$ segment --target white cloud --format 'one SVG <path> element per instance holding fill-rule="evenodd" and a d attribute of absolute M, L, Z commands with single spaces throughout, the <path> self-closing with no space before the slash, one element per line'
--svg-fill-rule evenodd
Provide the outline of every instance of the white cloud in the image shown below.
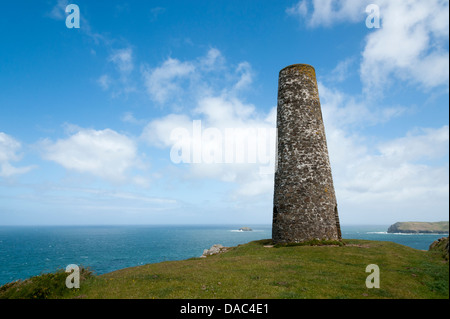
<path fill-rule="evenodd" d="M 35 166 L 17 167 L 13 166 L 10 162 L 20 161 L 21 157 L 18 153 L 22 147 L 21 143 L 12 137 L 0 131 L 0 177 L 9 177 L 15 175 L 24 174 L 35 168 Z"/>
<path fill-rule="evenodd" d="M 355 63 L 355 59 L 353 58 L 348 58 L 339 62 L 337 65 L 330 73 L 327 77 L 328 80 L 336 82 L 342 82 L 346 80 L 349 76 L 351 73 L 351 68 L 353 68 L 353 64 Z"/>
<path fill-rule="evenodd" d="M 134 67 L 133 60 L 133 50 L 130 48 L 126 48 L 124 49 L 120 49 L 114 50 L 108 59 L 110 62 L 114 63 L 120 72 L 124 74 L 127 74 L 132 71 Z"/>
<path fill-rule="evenodd" d="M 146 121 L 141 119 L 137 119 L 133 114 L 132 112 L 125 112 L 121 118 L 121 119 L 123 122 L 132 124 L 137 125 L 141 125 L 146 123 Z"/>
<path fill-rule="evenodd" d="M 255 123 L 259 120 L 258 117 L 255 106 L 251 104 L 246 104 L 237 98 L 224 95 L 219 96 L 210 96 L 202 98 L 198 101 L 198 104 L 194 111 L 195 113 L 203 116 L 211 126 L 222 128 L 229 127 L 246 127 L 251 122 Z"/>
<path fill-rule="evenodd" d="M 219 50 L 211 47 L 205 55 L 193 60 L 183 62 L 174 58 L 169 58 L 156 68 L 151 68 L 147 66 L 142 67 L 142 74 L 147 92 L 151 98 L 160 104 L 175 101 L 184 104 L 198 99 L 208 95 L 216 94 L 216 92 L 225 89 L 229 93 L 236 93 L 249 87 L 253 80 L 253 72 L 248 62 L 242 62 L 235 68 L 225 65 L 225 59 Z"/>
<path fill-rule="evenodd" d="M 269 167 L 271 163 L 248 163 L 249 153 L 255 142 L 248 135 L 248 129 L 275 129 L 276 113 L 274 107 L 269 113 L 258 111 L 254 105 L 245 102 L 238 97 L 239 93 L 251 86 L 253 79 L 253 74 L 251 66 L 248 62 L 241 62 L 234 68 L 224 64 L 225 59 L 218 49 L 210 49 L 205 56 L 191 61 L 182 62 L 176 59 L 170 58 L 159 67 L 152 70 L 146 70 L 145 76 L 148 89 L 153 98 L 162 103 L 171 98 L 170 94 L 180 94 L 185 102 L 188 98 L 191 104 L 188 113 L 175 113 L 153 120 L 144 128 L 141 138 L 151 145 L 167 149 L 169 153 L 175 144 L 181 148 L 191 150 L 190 161 L 184 175 L 178 177 L 184 179 L 213 179 L 228 183 L 234 183 L 238 186 L 232 194 L 246 196 L 255 196 L 272 190 L 267 185 L 273 185 L 273 167 Z M 193 160 L 195 150 L 201 146 L 200 152 L 207 150 L 213 150 L 214 158 L 209 161 L 203 155 L 209 152 L 202 153 L 200 163 Z M 235 148 L 231 157 L 226 157 L 226 139 L 231 137 L 243 144 L 233 144 Z M 183 92 L 181 80 L 187 80 L 191 86 L 200 87 L 200 89 Z M 202 135 L 194 136 L 194 121 L 200 121 Z M 265 140 L 267 153 L 274 155 L 275 143 L 269 146 L 269 140 Z M 190 135 L 180 140 L 177 129 Z M 260 174 L 261 165 L 267 168 L 264 174 Z M 220 70 L 220 76 L 216 77 L 214 72 Z M 237 154 L 244 154 L 242 160 Z M 269 132 L 266 139 L 270 139 Z"/>
<path fill-rule="evenodd" d="M 426 89 L 449 84 L 449 56 L 448 47 L 449 25 L 449 2 L 438 0 L 423 1 L 419 0 L 399 1 L 379 0 L 374 3 L 380 7 L 381 29 L 368 29 L 368 34 L 365 40 L 365 47 L 362 53 L 362 61 L 360 67 L 360 75 L 367 92 L 377 92 L 389 85 L 395 80 L 400 80 L 419 85 Z M 374 2 L 367 0 L 362 1 L 358 0 L 302 0 L 286 11 L 289 15 L 293 15 L 311 27 L 327 27 L 344 22 L 361 23 L 361 28 L 366 28 L 364 22 L 367 16 L 365 9 L 367 5 Z"/>
<path fill-rule="evenodd" d="M 238 65 L 236 72 L 241 75 L 240 76 L 240 77 L 237 83 L 236 83 L 234 87 L 237 91 L 241 89 L 246 88 L 253 82 L 253 78 L 252 71 L 250 64 L 247 62 L 243 62 Z"/>
<path fill-rule="evenodd" d="M 109 76 L 105 74 L 101 76 L 100 76 L 98 80 L 97 79 L 98 84 L 102 87 L 103 90 L 108 90 L 110 86 L 111 82 L 111 80 Z"/>
<path fill-rule="evenodd" d="M 449 7 L 448 1 L 430 0 L 432 1 L 384 1 L 380 9 L 382 16 L 382 28 L 378 29 L 367 36 L 365 49 L 362 53 L 361 76 L 363 81 L 368 87 L 377 89 L 385 85 L 392 78 L 418 84 L 425 88 L 429 88 L 448 84 L 449 76 L 448 30 L 449 26 L 449 19 L 448 15 Z"/>
<path fill-rule="evenodd" d="M 370 1 L 368 0 L 314 0 L 310 1 L 306 0 L 302 0 L 286 10 L 287 14 L 294 16 L 301 20 L 305 20 L 308 26 L 313 27 L 324 26 L 328 27 L 340 22 L 356 22 L 365 19 L 365 8 Z"/>
<path fill-rule="evenodd" d="M 184 128 L 191 132 L 192 132 L 192 122 L 190 118 L 186 115 L 178 114 L 170 114 L 162 118 L 156 119 L 147 124 L 142 133 L 141 138 L 150 144 L 158 147 L 165 148 L 173 146 L 173 142 L 171 139 L 171 133 L 174 129 L 179 128 Z"/>
<path fill-rule="evenodd" d="M 194 72 L 195 66 L 190 62 L 182 62 L 176 59 L 169 58 L 159 67 L 150 70 L 148 67 L 144 67 L 142 71 L 147 91 L 150 97 L 160 103 L 166 102 L 173 94 L 180 94 L 181 90 L 181 81 Z"/>
<path fill-rule="evenodd" d="M 402 114 L 401 109 L 396 111 L 393 107 L 391 112 L 381 112 L 369 109 L 364 103 L 356 103 L 354 99 L 337 90 L 333 90 L 319 84 L 325 126 L 329 153 L 335 187 L 341 214 L 341 218 L 344 222 L 361 223 L 371 223 L 379 219 L 380 214 L 385 217 L 386 222 L 415 218 L 423 220 L 438 219 L 448 212 L 448 157 L 449 129 L 448 125 L 436 128 L 417 128 L 408 132 L 402 137 L 375 143 L 371 138 L 360 134 L 360 129 L 387 121 L 393 116 Z"/>
<path fill-rule="evenodd" d="M 300 18 L 306 17 L 308 13 L 308 10 L 307 1 L 302 0 L 295 4 L 291 7 L 287 9 L 286 8 L 286 13 L 290 14 L 288 15 L 296 16 Z"/>
<path fill-rule="evenodd" d="M 336 89 L 329 88 L 322 83 L 318 82 L 324 122 L 328 125 L 334 126 L 342 128 L 372 126 L 378 124 L 387 122 L 392 119 L 403 115 L 407 110 L 407 108 L 400 106 L 390 106 L 374 105 L 368 101 L 357 97 L 348 95 Z"/>
<path fill-rule="evenodd" d="M 57 3 L 56 3 L 48 14 L 49 17 L 56 20 L 64 20 L 66 17 L 65 8 L 66 10 L 67 5 L 69 5 L 69 1 L 67 0 L 58 0 Z"/>
<path fill-rule="evenodd" d="M 215 48 L 211 48 L 208 52 L 206 56 L 199 59 L 199 67 L 207 71 L 210 71 L 223 66 L 225 60 L 223 56 L 219 50 Z"/>
<path fill-rule="evenodd" d="M 133 78 L 131 76 L 132 72 L 134 69 L 134 63 L 133 50 L 130 46 L 125 48 L 117 49 L 112 50 L 110 54 L 106 60 L 113 65 L 116 72 L 112 72 L 109 74 L 104 74 L 100 76 L 96 81 L 103 90 L 110 90 L 113 97 L 117 97 L 123 94 L 127 94 L 131 92 L 136 92 L 137 90 L 133 82 Z"/>
<path fill-rule="evenodd" d="M 76 133 L 65 139 L 60 139 L 55 142 L 45 141 L 42 143 L 43 151 L 43 157 L 48 160 L 54 161 L 67 169 L 84 173 L 88 173 L 113 181 L 121 181 L 126 179 L 126 174 L 131 168 L 139 166 L 139 161 L 137 155 L 137 145 L 133 140 L 126 136 L 118 133 L 110 129 L 101 130 L 85 129 L 79 129 Z"/>
<path fill-rule="evenodd" d="M 407 161 L 409 162 L 413 162 L 438 158 L 441 158 L 448 154 L 449 134 L 449 126 L 447 125 L 437 129 L 425 128 L 417 129 L 407 133 L 405 137 L 396 139 L 380 144 L 378 148 L 382 156 L 401 162 Z"/>
<path fill-rule="evenodd" d="M 275 143 L 270 143 L 269 130 L 275 128 L 274 108 L 267 114 L 263 112 L 257 112 L 253 105 L 244 103 L 237 98 L 226 95 L 205 97 L 198 100 L 196 108 L 190 116 L 183 114 L 170 114 L 162 118 L 154 120 L 147 125 L 142 134 L 142 138 L 152 145 L 170 150 L 176 143 L 180 148 L 191 150 L 189 169 L 185 172 L 184 179 L 213 179 L 225 182 L 232 182 L 238 186 L 233 195 L 254 196 L 273 191 L 273 183 L 274 159 L 263 163 L 258 156 L 255 162 L 249 162 L 250 150 L 255 146 L 256 140 L 252 140 L 248 130 L 253 128 L 255 133 L 259 128 L 268 134 L 264 137 L 265 153 L 268 157 L 275 154 Z M 206 162 L 203 153 L 199 164 L 194 162 L 196 147 L 200 147 L 200 153 L 206 149 L 215 150 L 213 155 L 218 156 L 218 162 Z M 232 140 L 240 144 L 233 144 L 232 148 L 227 148 L 226 140 L 229 128 L 233 130 Z M 173 134 L 175 129 L 180 129 L 189 133 L 188 137 L 181 139 Z M 201 127 L 201 135 L 193 135 L 194 120 L 199 120 Z M 217 133 L 216 138 L 211 140 L 207 137 L 212 131 Z M 261 166 L 266 170 L 261 174 Z M 272 184 L 272 189 L 267 186 Z M 230 158 L 226 157 L 231 154 Z"/>
<path fill-rule="evenodd" d="M 440 0 L 424 1 L 415 0 L 403 1 L 380 0 L 375 2 L 380 8 L 381 28 L 367 30 L 364 48 L 361 53 L 360 75 L 366 95 L 352 96 L 319 83 L 319 89 L 333 175 L 341 216 L 344 222 L 361 223 L 372 223 L 384 215 L 386 222 L 411 219 L 426 220 L 439 219 L 448 214 L 449 185 L 448 150 L 448 125 L 431 128 L 416 128 L 407 132 L 400 138 L 388 139 L 382 142 L 373 142 L 374 138 L 361 133 L 364 128 L 384 123 L 407 112 L 409 108 L 402 106 L 383 106 L 365 98 L 385 89 L 397 81 L 414 85 L 425 90 L 448 84 L 449 56 L 448 52 L 449 2 Z M 341 23 L 361 23 L 361 28 L 366 28 L 364 21 L 367 16 L 364 9 L 371 1 L 302 0 L 286 11 L 310 27 L 327 27 Z M 331 73 L 333 83 L 345 80 L 346 70 L 352 60 L 343 60 Z"/>

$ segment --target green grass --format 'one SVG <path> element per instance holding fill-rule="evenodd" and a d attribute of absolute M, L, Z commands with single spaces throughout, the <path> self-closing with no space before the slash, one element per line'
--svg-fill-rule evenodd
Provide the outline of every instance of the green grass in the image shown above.
<path fill-rule="evenodd" d="M 203 298 L 281 298 L 285 299 L 318 298 L 354 299 L 379 298 L 424 298 L 428 299 L 441 298 L 449 298 L 449 267 L 439 253 L 422 251 L 390 242 L 358 240 L 344 240 L 345 245 L 327 244 L 322 242 L 320 246 L 302 245 L 283 245 L 272 247 L 263 247 L 270 244 L 270 240 L 262 240 L 235 247 L 224 253 L 203 258 L 192 258 L 188 260 L 165 262 L 124 269 L 98 276 L 88 275 L 81 279 L 81 289 L 54 288 L 61 286 L 49 283 L 56 281 L 64 285 L 66 274 L 60 273 L 46 280 L 44 286 L 49 288 L 50 292 L 40 297 L 51 298 L 186 298 L 192 299 Z M 16 285 L 0 287 L 0 298 L 32 298 L 34 289 L 24 282 Z M 367 289 L 365 285 L 366 277 L 370 274 L 365 271 L 367 264 L 377 264 L 380 269 L 380 288 Z"/>
<path fill-rule="evenodd" d="M 0 287 L 0 299 L 52 299 L 61 298 L 65 296 L 69 296 L 76 297 L 77 293 L 76 291 L 70 291 L 66 286 L 65 282 L 68 275 L 70 275 L 63 270 L 59 270 L 53 273 L 47 273 L 24 280 L 20 280 L 4 285 Z M 92 272 L 86 268 L 82 267 L 80 269 L 80 281 L 85 281 L 92 278 L 93 276 Z"/>

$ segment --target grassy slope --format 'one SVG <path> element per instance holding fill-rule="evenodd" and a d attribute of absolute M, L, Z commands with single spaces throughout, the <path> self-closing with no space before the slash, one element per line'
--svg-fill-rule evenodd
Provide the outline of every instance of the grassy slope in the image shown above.
<path fill-rule="evenodd" d="M 422 251 L 389 242 L 357 240 L 345 240 L 346 246 L 299 246 L 275 248 L 266 248 L 267 241 L 257 241 L 235 247 L 225 253 L 204 258 L 196 258 L 180 261 L 165 262 L 123 269 L 99 276 L 92 276 L 82 281 L 80 290 L 66 289 L 63 295 L 48 295 L 52 298 L 166 298 L 449 298 L 449 267 L 437 253 Z M 369 274 L 364 271 L 368 264 L 377 264 L 380 269 L 381 289 L 367 289 L 364 283 Z M 0 297 L 11 296 L 11 289 L 2 292 L 0 287 Z"/>

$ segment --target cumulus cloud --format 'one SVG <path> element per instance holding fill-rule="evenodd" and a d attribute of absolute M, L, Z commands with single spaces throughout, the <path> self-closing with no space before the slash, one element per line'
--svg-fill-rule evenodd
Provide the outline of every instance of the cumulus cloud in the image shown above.
<path fill-rule="evenodd" d="M 358 157 L 348 156 L 347 163 L 337 162 L 333 163 L 336 192 L 341 204 L 351 213 L 347 217 L 354 222 L 371 222 L 377 219 L 377 215 L 382 214 L 386 216 L 386 222 L 415 219 L 431 221 L 439 220 L 448 213 L 449 187 L 449 173 L 448 164 L 433 164 L 418 159 L 425 158 L 436 160 L 443 158 L 437 154 L 429 154 L 429 146 L 423 147 L 422 141 L 430 141 L 431 146 L 437 147 L 448 153 L 448 127 L 424 130 L 421 135 L 412 135 L 408 134 L 404 137 L 374 146 L 372 150 L 366 150 Z M 447 133 L 447 143 L 442 141 L 442 131 Z M 414 147 L 411 152 L 405 150 L 405 144 Z M 330 151 L 330 157 L 334 154 Z"/>
<path fill-rule="evenodd" d="M 381 194 L 384 201 L 395 200 L 416 200 L 419 195 L 423 201 L 431 193 L 445 195 L 445 190 L 448 190 L 448 167 L 441 165 L 433 165 L 421 160 L 426 159 L 442 159 L 448 151 L 448 126 L 435 129 L 423 129 L 421 134 L 413 134 L 409 132 L 403 137 L 379 144 L 374 147 L 375 152 L 368 152 L 347 168 L 346 170 L 342 164 L 340 171 L 350 173 L 342 184 L 343 188 L 349 191 L 361 194 L 365 193 L 364 197 L 371 197 L 378 198 Z"/>
<path fill-rule="evenodd" d="M 18 167 L 12 166 L 11 162 L 21 161 L 21 157 L 19 153 L 18 153 L 22 147 L 21 143 L 12 137 L 0 131 L 0 177 L 9 177 L 15 175 L 24 174 L 36 167 L 34 166 Z"/>
<path fill-rule="evenodd" d="M 418 0 L 402 1 L 378 0 L 375 4 L 379 6 L 381 19 L 381 28 L 368 30 L 363 51 L 361 52 L 362 60 L 360 67 L 360 75 L 368 93 L 372 91 L 378 92 L 395 80 L 399 80 L 414 84 L 418 84 L 425 89 L 449 84 L 449 56 L 448 47 L 449 25 L 449 2 L 438 0 L 422 1 Z M 313 28 L 330 26 L 345 22 L 358 23 L 365 28 L 364 22 L 367 16 L 365 8 L 374 1 L 346 0 L 302 0 L 285 11 Z"/>
<path fill-rule="evenodd" d="M 246 104 L 235 98 L 224 96 L 217 96 L 213 97 L 206 97 L 198 101 L 198 106 L 191 115 L 181 114 L 171 114 L 152 121 L 143 129 L 142 138 L 152 145 L 173 151 L 175 147 L 189 152 L 185 162 L 191 165 L 186 177 L 192 178 L 213 178 L 228 182 L 236 182 L 242 186 L 247 183 L 254 186 L 255 180 L 265 180 L 267 173 L 261 175 L 260 166 L 267 167 L 275 161 L 269 157 L 275 154 L 275 124 L 272 109 L 269 115 L 263 112 L 257 112 L 254 106 Z M 274 167 L 269 167 L 268 175 L 273 174 Z M 199 134 L 194 133 L 197 128 Z M 258 142 L 257 137 L 263 139 Z M 254 151 L 262 154 L 250 153 Z"/>
<path fill-rule="evenodd" d="M 192 124 L 191 120 L 188 115 L 180 114 L 170 114 L 165 117 L 153 120 L 147 124 L 142 133 L 141 138 L 151 145 L 158 147 L 163 148 L 171 147 L 174 142 L 171 138 L 171 132 L 178 128 L 182 128 L 186 129 L 190 132 L 192 132 Z"/>
<path fill-rule="evenodd" d="M 102 130 L 84 129 L 80 129 L 66 139 L 60 139 L 55 142 L 47 140 L 42 142 L 43 152 L 43 157 L 48 160 L 53 161 L 68 169 L 83 173 L 87 173 L 113 181 L 121 181 L 126 179 L 126 173 L 134 167 L 138 167 L 139 162 L 137 154 L 137 145 L 132 139 L 113 130 L 109 129 Z"/>
<path fill-rule="evenodd" d="M 367 36 L 365 48 L 362 53 L 361 78 L 367 87 L 377 89 L 383 86 L 392 78 L 418 84 L 427 89 L 442 85 L 448 85 L 449 73 L 448 31 L 449 27 L 449 5 L 448 1 L 433 0 L 424 2 L 418 1 L 383 1 L 380 10 L 382 17 L 382 28 L 378 29 Z"/>
<path fill-rule="evenodd" d="M 189 110 L 184 113 L 172 113 L 152 121 L 143 130 L 141 138 L 151 145 L 166 149 L 177 158 L 181 149 L 186 151 L 182 162 L 189 164 L 184 179 L 201 179 L 208 178 L 238 184 L 235 195 L 253 196 L 270 191 L 268 185 L 273 185 L 274 159 L 268 158 L 275 153 L 275 107 L 268 112 L 259 111 L 254 105 L 239 98 L 239 93 L 250 87 L 253 80 L 253 72 L 250 64 L 244 61 L 234 67 L 224 64 L 225 59 L 218 49 L 210 49 L 206 55 L 195 60 L 182 62 L 176 59 L 170 58 L 159 67 L 146 74 L 148 88 L 155 99 L 165 103 L 166 95 L 172 92 L 182 93 L 180 80 L 184 79 L 201 85 L 202 90 L 191 90 L 190 94 L 182 92 L 183 96 L 189 95 L 191 102 Z M 222 75 L 217 79 L 210 73 L 220 69 Z M 255 146 L 259 142 L 260 154 Z M 264 173 L 260 174 L 262 166 Z"/>
<path fill-rule="evenodd" d="M 394 108 L 389 112 L 383 109 L 375 110 L 337 90 L 330 89 L 323 85 L 319 84 L 325 126 L 334 182 L 339 204 L 342 209 L 344 220 L 362 223 L 373 222 L 378 214 L 383 213 L 394 221 L 404 218 L 433 219 L 433 216 L 441 216 L 448 208 L 448 173 L 449 129 L 448 125 L 436 128 L 415 128 L 405 133 L 402 137 L 376 142 L 371 137 L 360 133 L 365 127 L 382 123 L 402 114 L 403 110 Z"/>

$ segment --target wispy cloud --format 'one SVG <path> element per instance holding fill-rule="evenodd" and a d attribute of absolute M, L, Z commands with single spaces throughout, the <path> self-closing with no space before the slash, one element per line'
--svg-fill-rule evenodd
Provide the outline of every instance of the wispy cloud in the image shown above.
<path fill-rule="evenodd" d="M 188 100 L 194 103 L 201 97 L 221 90 L 225 90 L 229 93 L 237 93 L 242 90 L 249 88 L 253 80 L 254 74 L 250 64 L 246 61 L 240 62 L 237 66 L 227 65 L 225 58 L 219 50 L 215 48 L 210 48 L 205 55 L 189 61 L 181 61 L 175 58 L 169 57 L 159 66 L 152 68 L 145 64 L 141 70 L 147 92 L 151 99 L 163 105 L 169 102 L 177 102 L 186 103 Z M 233 85 L 229 86 L 232 81 Z"/>
<path fill-rule="evenodd" d="M 150 10 L 151 16 L 151 20 L 154 21 L 161 15 L 166 11 L 166 8 L 162 7 L 155 7 Z"/>
<path fill-rule="evenodd" d="M 111 92 L 113 97 L 117 97 L 121 95 L 126 95 L 132 92 L 136 92 L 137 90 L 133 77 L 133 71 L 135 67 L 135 63 L 132 48 L 128 46 L 120 49 L 110 49 L 110 53 L 107 58 L 107 62 L 113 66 L 113 71 L 102 75 L 98 78 L 97 82 L 103 90 Z"/>
<path fill-rule="evenodd" d="M 142 72 L 146 89 L 151 98 L 160 103 L 165 103 L 171 96 L 182 93 L 181 84 L 184 80 L 189 79 L 189 77 L 195 70 L 195 66 L 190 62 L 182 62 L 178 59 L 168 58 L 161 66 L 152 69 L 148 67 L 143 67 Z"/>
<path fill-rule="evenodd" d="M 106 73 L 98 78 L 97 83 L 101 86 L 103 90 L 108 90 L 111 84 L 111 80 L 109 76 Z"/>
<path fill-rule="evenodd" d="M 47 14 L 50 18 L 57 20 L 62 20 L 66 19 L 66 14 L 65 10 L 68 5 L 69 5 L 69 1 L 67 0 L 58 0 L 57 2 Z"/>
<path fill-rule="evenodd" d="M 0 177 L 10 177 L 16 175 L 24 174 L 37 167 L 34 165 L 30 166 L 16 167 L 11 164 L 11 162 L 16 162 L 21 160 L 21 156 L 18 152 L 20 151 L 22 147 L 21 143 L 12 137 L 0 131 Z"/>
<path fill-rule="evenodd" d="M 416 128 L 407 132 L 403 136 L 378 142 L 375 138 L 361 132 L 365 127 L 379 125 L 404 114 L 404 108 L 382 108 L 373 110 L 336 89 L 331 90 L 320 83 L 319 88 L 327 136 L 328 147 L 333 174 L 334 183 L 340 206 L 349 212 L 358 211 L 358 207 L 364 206 L 364 212 L 349 215 L 354 223 L 374 222 L 376 214 L 383 212 L 393 221 L 427 216 L 431 207 L 438 213 L 448 208 L 448 182 L 448 152 L 449 130 L 448 125 L 436 128 Z"/>
<path fill-rule="evenodd" d="M 349 57 L 351 58 L 347 58 L 342 61 L 340 61 L 327 77 L 330 81 L 335 82 L 342 82 L 346 80 L 352 73 L 352 68 L 355 68 L 354 65 L 356 63 L 356 59 L 353 57 Z"/>
<path fill-rule="evenodd" d="M 130 48 L 123 48 L 125 49 L 121 49 L 113 50 L 112 54 L 109 56 L 108 61 L 114 63 L 115 65 L 122 74 L 128 74 L 132 71 L 134 67 L 133 58 L 133 50 Z"/>
<path fill-rule="evenodd" d="M 292 6 L 286 9 L 286 13 L 297 18 L 301 21 L 306 23 L 306 25 L 313 28 L 321 26 L 324 27 L 330 27 L 336 23 L 349 22 L 357 22 L 365 19 L 365 7 L 372 1 L 366 0 L 301 0 Z"/>

